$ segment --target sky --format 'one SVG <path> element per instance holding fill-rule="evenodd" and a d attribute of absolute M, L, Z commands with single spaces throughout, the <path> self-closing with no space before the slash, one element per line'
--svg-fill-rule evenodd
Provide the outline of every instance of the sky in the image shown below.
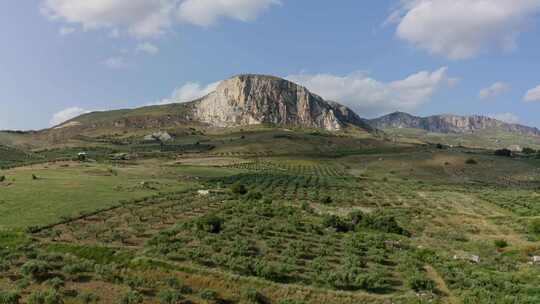
<path fill-rule="evenodd" d="M 221 80 L 243 73 L 271 74 L 296 82 L 327 99 L 340 102 L 350 107 L 363 117 L 370 118 L 396 111 L 403 111 L 422 116 L 444 113 L 486 115 L 510 122 L 540 127 L 540 0 L 237 0 L 25 0 L 27 1 L 0 1 L 0 129 L 40 129 L 49 127 L 86 112 L 193 100 L 212 91 Z"/>

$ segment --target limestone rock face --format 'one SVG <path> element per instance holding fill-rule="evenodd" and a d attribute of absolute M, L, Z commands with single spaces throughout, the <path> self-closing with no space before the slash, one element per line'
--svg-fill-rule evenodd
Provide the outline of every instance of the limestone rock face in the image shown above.
<path fill-rule="evenodd" d="M 340 130 L 348 124 L 363 124 L 362 120 L 357 115 L 347 108 L 334 102 L 328 102 L 319 96 L 313 94 L 303 87 L 281 78 L 258 75 L 240 75 L 222 82 L 215 91 L 203 98 L 194 102 L 194 119 L 204 122 L 217 127 L 224 127 L 261 124 L 265 123 L 288 126 L 320 128 L 332 131 Z"/>
<path fill-rule="evenodd" d="M 508 132 L 531 136 L 540 136 L 540 132 L 537 128 L 529 127 L 517 124 L 512 124 L 508 123 L 488 117 L 476 115 L 470 116 L 446 115 L 440 115 L 425 117 L 419 117 L 401 112 L 397 112 L 375 119 L 369 121 L 373 127 L 382 129 L 389 128 L 414 128 L 423 129 L 430 132 L 443 133 L 471 133 L 482 130 L 500 130 Z"/>

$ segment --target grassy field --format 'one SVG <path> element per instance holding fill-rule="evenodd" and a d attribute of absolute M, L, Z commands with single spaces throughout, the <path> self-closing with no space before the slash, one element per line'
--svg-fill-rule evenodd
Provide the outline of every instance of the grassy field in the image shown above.
<path fill-rule="evenodd" d="M 0 185 L 0 303 L 274 303 L 279 304 L 330 303 L 540 303 L 540 269 L 532 257 L 540 256 L 540 162 L 534 158 L 494 156 L 492 151 L 460 148 L 444 149 L 423 145 L 397 145 L 356 138 L 297 132 L 259 130 L 250 132 L 196 136 L 215 145 L 216 149 L 202 153 L 162 153 L 158 151 L 130 152 L 130 160 L 112 161 L 107 155 L 114 150 L 129 151 L 129 146 L 110 147 L 92 156 L 97 162 L 53 162 L 0 171 L 5 178 Z M 38 152 L 48 158 L 71 154 L 77 150 L 62 149 Z M 326 147 L 307 153 L 307 148 L 324 142 Z"/>

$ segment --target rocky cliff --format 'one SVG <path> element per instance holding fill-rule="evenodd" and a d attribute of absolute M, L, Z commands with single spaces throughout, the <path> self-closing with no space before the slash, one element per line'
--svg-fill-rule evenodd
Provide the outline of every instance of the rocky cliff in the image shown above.
<path fill-rule="evenodd" d="M 277 77 L 257 75 L 241 75 L 221 82 L 216 91 L 201 99 L 194 102 L 194 119 L 214 126 L 221 127 L 264 124 L 270 124 L 299 127 L 318 128 L 334 131 L 340 130 L 349 125 L 355 125 L 370 129 L 369 125 L 348 108 L 337 103 L 326 101 L 321 97 L 311 93 L 305 88 L 289 81 Z"/>
<path fill-rule="evenodd" d="M 430 132 L 443 133 L 471 133 L 482 130 L 499 130 L 519 134 L 531 136 L 540 136 L 540 131 L 536 128 L 515 124 L 506 123 L 489 117 L 476 115 L 472 116 L 440 115 L 425 117 L 419 117 L 401 112 L 397 112 L 368 121 L 373 127 L 382 129 L 393 128 L 413 128 L 422 129 Z"/>

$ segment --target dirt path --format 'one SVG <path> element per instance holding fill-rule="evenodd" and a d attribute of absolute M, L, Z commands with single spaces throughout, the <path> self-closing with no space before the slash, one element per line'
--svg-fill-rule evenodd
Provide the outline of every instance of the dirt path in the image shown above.
<path fill-rule="evenodd" d="M 447 286 L 445 281 L 433 267 L 429 265 L 427 265 L 424 267 L 427 273 L 427 276 L 435 282 L 438 290 L 442 292 L 445 297 L 444 299 L 445 303 L 454 304 L 461 304 L 461 301 L 455 296 L 453 294 Z"/>

